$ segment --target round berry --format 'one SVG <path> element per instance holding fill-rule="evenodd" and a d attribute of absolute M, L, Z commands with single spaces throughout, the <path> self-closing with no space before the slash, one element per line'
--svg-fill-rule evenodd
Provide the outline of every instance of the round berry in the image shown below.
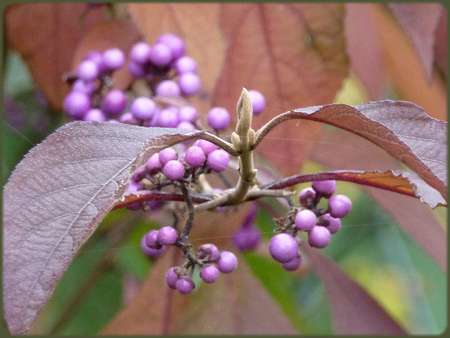
<path fill-rule="evenodd" d="M 172 289 L 176 289 L 176 283 L 178 279 L 178 275 L 176 271 L 176 267 L 172 267 L 168 269 L 165 276 L 166 284 Z"/>
<path fill-rule="evenodd" d="M 88 82 L 95 80 L 99 74 L 99 71 L 97 65 L 94 61 L 89 60 L 85 60 L 80 63 L 77 69 L 77 74 L 80 79 L 85 81 Z"/>
<path fill-rule="evenodd" d="M 175 284 L 176 289 L 182 294 L 187 294 L 191 293 L 195 286 L 195 285 L 191 278 L 187 277 L 182 277 L 178 279 Z"/>
<path fill-rule="evenodd" d="M 178 157 L 178 155 L 174 148 L 169 147 L 164 149 L 159 152 L 159 160 L 162 166 L 164 166 L 168 161 L 172 160 L 176 160 Z"/>
<path fill-rule="evenodd" d="M 297 255 L 297 256 L 287 262 L 283 263 L 282 266 L 285 270 L 290 271 L 294 271 L 298 269 L 300 267 L 302 260 L 300 255 Z"/>
<path fill-rule="evenodd" d="M 159 83 L 156 87 L 155 92 L 157 96 L 166 97 L 175 97 L 180 95 L 180 88 L 176 82 L 172 80 L 164 80 Z"/>
<path fill-rule="evenodd" d="M 328 202 L 330 215 L 336 218 L 342 218 L 344 217 L 351 211 L 352 207 L 352 203 L 351 201 L 346 195 L 338 194 L 339 195 L 334 195 L 330 197 Z"/>
<path fill-rule="evenodd" d="M 84 60 L 88 60 L 92 61 L 97 65 L 97 69 L 100 75 L 105 69 L 105 66 L 103 62 L 103 58 L 102 53 L 101 53 L 97 51 L 93 51 L 89 52 Z"/>
<path fill-rule="evenodd" d="M 154 101 L 149 98 L 145 97 L 139 97 L 134 100 L 132 104 L 131 103 L 130 111 L 133 115 L 135 117 L 138 119 L 145 120 L 150 119 L 153 115 L 156 108 L 156 103 L 155 105 Z"/>
<path fill-rule="evenodd" d="M 198 146 L 190 146 L 185 153 L 185 157 L 184 159 L 188 165 L 189 165 L 194 168 L 201 167 L 203 166 L 206 160 L 206 156 L 202 149 Z"/>
<path fill-rule="evenodd" d="M 261 234 L 260 230 L 253 225 L 249 226 L 243 227 L 236 232 L 233 237 L 233 242 L 236 246 L 236 247 L 242 251 L 252 250 L 256 249 L 260 242 L 261 238 Z"/>
<path fill-rule="evenodd" d="M 158 38 L 157 42 L 166 45 L 170 50 L 171 54 L 174 59 L 176 59 L 182 56 L 185 52 L 185 45 L 182 39 L 175 35 L 170 33 L 167 33 L 162 35 Z"/>
<path fill-rule="evenodd" d="M 203 259 L 207 259 L 208 261 L 215 262 L 220 258 L 220 252 L 216 245 L 209 243 L 201 245 L 198 249 L 197 254 L 198 258 Z"/>
<path fill-rule="evenodd" d="M 145 237 L 145 242 L 148 247 L 156 249 L 159 249 L 163 246 L 159 243 L 158 239 L 159 235 L 159 231 L 157 230 L 152 230 L 145 234 L 144 239 Z"/>
<path fill-rule="evenodd" d="M 205 140 L 200 139 L 195 142 L 194 141 L 194 145 L 200 147 L 206 155 L 210 154 L 213 151 L 219 149 L 219 147 L 213 143 Z"/>
<path fill-rule="evenodd" d="M 146 170 L 145 166 L 139 166 L 134 172 L 131 178 L 132 180 L 133 181 L 138 182 L 142 180 L 146 175 L 147 174 L 147 170 Z"/>
<path fill-rule="evenodd" d="M 296 257 L 298 254 L 298 244 L 294 237 L 285 233 L 281 233 L 276 235 L 270 240 L 269 245 L 269 251 L 272 257 L 276 260 L 282 263 L 285 263 Z"/>
<path fill-rule="evenodd" d="M 331 234 L 333 234 L 339 231 L 342 226 L 341 220 L 339 218 L 335 218 L 333 217 L 328 213 L 323 215 L 320 218 L 320 224 L 327 227 Z"/>
<path fill-rule="evenodd" d="M 181 106 L 183 107 L 179 108 L 179 119 L 180 121 L 193 122 L 197 119 L 198 114 L 196 109 L 192 106 Z"/>
<path fill-rule="evenodd" d="M 104 66 L 109 70 L 116 70 L 122 67 L 125 63 L 125 58 L 124 54 L 120 49 L 116 48 L 112 48 L 105 51 L 102 56 Z"/>
<path fill-rule="evenodd" d="M 99 109 L 90 109 L 86 114 L 84 117 L 84 120 L 87 121 L 103 122 L 106 121 L 106 118 L 102 111 Z"/>
<path fill-rule="evenodd" d="M 230 158 L 229 154 L 224 150 L 222 149 L 217 149 L 208 154 L 207 159 L 207 164 L 209 168 L 216 172 L 220 172 L 226 169 L 228 166 Z"/>
<path fill-rule="evenodd" d="M 145 241 L 145 237 L 143 237 L 141 241 L 141 248 L 144 253 L 145 254 L 150 257 L 155 258 L 160 256 L 165 252 L 166 248 L 167 247 L 162 247 L 158 249 L 154 248 L 148 246 Z"/>
<path fill-rule="evenodd" d="M 192 123 L 185 121 L 183 121 L 179 123 L 176 128 L 183 129 L 188 131 L 192 131 L 196 130 L 196 128 Z"/>
<path fill-rule="evenodd" d="M 180 74 L 188 73 L 192 73 L 197 71 L 197 65 L 196 61 L 192 58 L 188 56 L 184 56 L 180 58 L 175 62 L 174 67 L 177 73 Z"/>
<path fill-rule="evenodd" d="M 316 226 L 309 232 L 308 237 L 308 241 L 311 246 L 318 248 L 322 248 L 326 247 L 329 243 L 331 239 L 331 234 L 329 230 L 326 227 L 322 226 Z"/>
<path fill-rule="evenodd" d="M 231 121 L 231 118 L 229 113 L 225 108 L 219 107 L 214 107 L 209 111 L 207 115 L 207 119 L 209 126 L 216 130 L 222 130 L 226 129 L 229 125 Z"/>
<path fill-rule="evenodd" d="M 65 111 L 73 118 L 80 119 L 86 114 L 91 107 L 90 102 L 89 96 L 80 92 L 74 91 L 68 94 L 65 98 L 63 103 Z"/>
<path fill-rule="evenodd" d="M 317 220 L 317 217 L 313 211 L 306 209 L 305 209 L 298 212 L 297 213 L 295 219 L 295 224 L 297 229 L 299 230 L 308 231 L 312 229 L 316 224 Z"/>
<path fill-rule="evenodd" d="M 162 166 L 162 165 L 159 158 L 159 153 L 155 153 L 148 159 L 145 165 L 150 174 L 153 174 L 161 170 Z"/>
<path fill-rule="evenodd" d="M 177 127 L 179 123 L 178 112 L 176 109 L 168 108 L 161 110 L 158 115 L 157 122 L 159 126 L 169 128 L 173 128 Z"/>
<path fill-rule="evenodd" d="M 158 232 L 158 239 L 157 237 L 158 242 L 162 245 L 170 245 L 174 244 L 177 240 L 178 236 L 176 229 L 170 226 L 165 226 L 161 228 L 160 228 Z"/>
<path fill-rule="evenodd" d="M 162 169 L 164 175 L 171 180 L 179 180 L 183 178 L 185 173 L 185 169 L 183 165 L 180 161 L 176 160 L 170 160 L 164 165 L 163 170 Z"/>
<path fill-rule="evenodd" d="M 75 92 L 80 92 L 87 95 L 91 95 L 95 90 L 96 89 L 96 85 L 95 82 L 88 82 L 81 80 L 76 80 L 73 85 L 71 89 Z"/>
<path fill-rule="evenodd" d="M 218 278 L 220 274 L 220 272 L 215 265 L 207 265 L 203 267 L 202 267 L 200 271 L 200 276 L 202 280 L 206 283 L 214 283 Z"/>
<path fill-rule="evenodd" d="M 322 181 L 314 181 L 312 185 L 313 189 L 318 193 L 324 196 L 328 197 L 332 195 L 335 191 L 336 189 L 336 182 L 333 180 L 326 180 Z"/>
<path fill-rule="evenodd" d="M 179 86 L 181 90 L 182 93 L 187 96 L 191 96 L 197 94 L 201 87 L 201 82 L 199 76 L 193 73 L 184 73 L 182 74 L 181 74 L 178 80 Z"/>
<path fill-rule="evenodd" d="M 231 252 L 229 251 L 223 251 L 220 253 L 220 257 L 217 263 L 218 269 L 223 273 L 229 273 L 237 269 L 238 263 L 237 257 Z"/>
<path fill-rule="evenodd" d="M 127 98 L 123 91 L 115 89 L 113 90 L 112 90 L 106 94 L 102 101 L 101 108 L 104 112 L 111 115 L 115 115 L 119 114 L 125 109 L 127 102 Z"/>
<path fill-rule="evenodd" d="M 141 78 L 145 76 L 146 75 L 146 71 L 143 65 L 142 65 L 132 61 L 128 63 L 128 69 L 131 75 L 137 78 Z"/>
<path fill-rule="evenodd" d="M 309 188 L 302 189 L 299 194 L 299 201 L 302 206 L 307 207 L 311 206 L 316 196 L 316 194 L 315 190 L 310 187 L 307 187 Z"/>
<path fill-rule="evenodd" d="M 149 44 L 145 42 L 139 42 L 135 44 L 134 44 L 130 52 L 130 57 L 131 61 L 137 64 L 144 64 L 148 61 L 149 61 L 151 50 L 151 48 Z"/>
<path fill-rule="evenodd" d="M 119 120 L 122 124 L 123 123 L 129 124 L 136 125 L 140 122 L 130 113 L 128 112 L 120 116 Z"/>
<path fill-rule="evenodd" d="M 249 90 L 248 94 L 249 94 L 253 109 L 253 114 L 255 115 L 259 115 L 265 108 L 266 104 L 265 97 L 259 91 L 253 90 Z"/>
<path fill-rule="evenodd" d="M 156 43 L 151 49 L 149 55 L 149 61 L 154 65 L 158 67 L 161 67 L 166 66 L 171 62 L 173 57 L 172 53 L 170 49 L 166 44 L 160 43 Z"/>

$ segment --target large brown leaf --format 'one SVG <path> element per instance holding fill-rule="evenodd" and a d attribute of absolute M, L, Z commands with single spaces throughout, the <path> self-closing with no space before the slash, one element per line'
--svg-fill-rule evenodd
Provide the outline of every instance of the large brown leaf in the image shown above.
<path fill-rule="evenodd" d="M 175 129 L 137 127 L 124 124 L 73 122 L 62 127 L 29 152 L 12 173 L 4 189 L 4 201 L 3 294 L 5 315 L 8 326 L 12 334 L 18 334 L 26 332 L 40 310 L 51 295 L 58 281 L 79 249 L 90 236 L 102 219 L 122 196 L 134 169 L 144 161 L 153 153 L 164 147 L 191 137 L 197 133 L 188 133 Z"/>
<path fill-rule="evenodd" d="M 432 118 L 420 107 L 410 102 L 385 100 L 386 101 L 377 101 L 355 106 L 336 104 L 303 108 L 292 110 L 269 122 L 257 132 L 259 141 L 272 127 L 284 121 L 291 119 L 303 119 L 322 122 L 341 128 L 363 137 L 380 147 L 392 156 L 407 165 L 425 181 L 442 194 L 445 199 L 447 195 L 447 123 Z"/>
<path fill-rule="evenodd" d="M 226 35 L 228 45 L 225 63 L 215 90 L 214 103 L 233 110 L 242 87 L 259 90 L 266 96 L 267 106 L 266 111 L 254 119 L 256 127 L 271 117 L 293 106 L 301 106 L 332 102 L 348 70 L 348 62 L 345 51 L 344 20 L 344 9 L 342 5 L 320 4 L 223 4 L 221 15 L 221 26 Z M 299 126 L 287 125 L 281 130 L 275 131 L 259 150 L 285 173 L 292 173 L 302 162 L 308 151 L 308 145 L 301 148 L 293 147 L 289 139 L 300 137 L 312 140 L 318 135 L 318 127 L 307 122 Z M 283 149 L 282 153 L 274 149 Z"/>
<path fill-rule="evenodd" d="M 406 333 L 385 311 L 380 305 L 361 288 L 357 283 L 346 276 L 335 263 L 313 249 L 307 250 L 313 268 L 323 283 L 331 302 L 331 306 L 333 325 L 336 334 L 347 335 L 351 334 L 366 335 L 405 335 Z"/>
<path fill-rule="evenodd" d="M 447 26 L 448 14 L 447 10 L 443 10 L 439 22 L 438 26 L 436 30 L 435 45 L 435 61 L 437 65 L 445 75 L 446 78 L 448 75 L 448 28 Z"/>
<path fill-rule="evenodd" d="M 86 4 L 66 3 L 44 3 L 40 4 L 21 4 L 8 7 L 5 17 L 7 41 L 12 48 L 20 53 L 28 65 L 32 75 L 38 87 L 43 91 L 53 108 L 61 109 L 62 100 L 68 89 L 63 80 L 63 74 L 70 70 L 73 54 L 84 33 L 99 22 L 107 20 L 107 13 L 102 9 L 94 9 L 86 13 Z"/>
<path fill-rule="evenodd" d="M 393 216 L 395 220 L 439 265 L 445 272 L 447 268 L 447 237 L 444 229 L 436 220 L 429 207 L 413 199 L 395 193 L 391 193 L 369 187 L 368 191 L 380 206 Z M 321 140 L 315 145 L 311 159 L 331 169 L 347 169 L 358 168 L 371 171 L 379 169 L 386 170 L 401 170 L 400 164 L 374 145 L 365 140 L 361 140 L 358 136 L 338 130 L 333 130 L 323 134 Z"/>
<path fill-rule="evenodd" d="M 389 7 L 410 39 L 420 58 L 424 66 L 427 76 L 431 79 L 434 61 L 434 54 L 435 34 L 443 8 L 441 4 L 437 3 L 419 3 L 415 4 L 395 3 L 391 3 Z"/>

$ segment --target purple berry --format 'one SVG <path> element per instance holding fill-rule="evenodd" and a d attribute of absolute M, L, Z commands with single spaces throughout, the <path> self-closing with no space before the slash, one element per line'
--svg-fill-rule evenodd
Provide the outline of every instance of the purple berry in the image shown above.
<path fill-rule="evenodd" d="M 145 241 L 145 237 L 143 237 L 141 241 L 141 248 L 142 250 L 147 256 L 155 258 L 160 256 L 166 251 L 166 247 L 162 247 L 158 249 L 154 248 L 148 246 Z"/>
<path fill-rule="evenodd" d="M 309 232 L 308 236 L 308 240 L 309 244 L 313 247 L 319 248 L 323 248 L 327 246 L 329 243 L 331 239 L 331 234 L 329 230 L 325 227 L 321 226 L 316 226 Z"/>
<path fill-rule="evenodd" d="M 176 267 L 172 267 L 168 269 L 165 276 L 166 284 L 172 289 L 176 289 L 176 283 L 178 279 L 178 275 L 176 271 Z"/>
<path fill-rule="evenodd" d="M 194 289 L 195 285 L 191 278 L 187 277 L 182 277 L 178 279 L 175 284 L 176 289 L 182 294 L 189 294 Z"/>
<path fill-rule="evenodd" d="M 252 250 L 256 249 L 260 242 L 261 237 L 261 233 L 258 228 L 253 225 L 249 226 L 243 227 L 236 232 L 233 237 L 233 242 L 236 246 L 236 247 L 242 251 Z"/>
<path fill-rule="evenodd" d="M 298 244 L 294 237 L 285 233 L 281 233 L 276 235 L 270 240 L 269 245 L 269 251 L 273 258 L 281 263 L 285 263 L 296 257 L 298 254 Z"/>
<path fill-rule="evenodd" d="M 317 221 L 317 217 L 313 211 L 306 209 L 305 209 L 298 212 L 297 213 L 295 219 L 295 224 L 297 229 L 299 230 L 308 231 L 310 230 L 316 225 Z"/>
<path fill-rule="evenodd" d="M 197 254 L 197 255 L 199 259 L 207 259 L 208 261 L 215 262 L 220 258 L 220 252 L 216 245 L 209 243 L 201 245 L 198 249 Z"/>
<path fill-rule="evenodd" d="M 161 67 L 166 66 L 172 61 L 173 57 L 171 50 L 166 44 L 160 43 L 156 43 L 151 49 L 149 55 L 149 61 L 154 65 L 158 67 Z"/>
<path fill-rule="evenodd" d="M 89 60 L 85 60 L 80 63 L 77 69 L 77 74 L 80 79 L 85 81 L 88 82 L 95 80 L 99 74 L 98 68 L 96 63 L 93 61 Z"/>
<path fill-rule="evenodd" d="M 206 155 L 210 154 L 213 151 L 219 149 L 219 147 L 213 143 L 205 140 L 201 140 L 201 139 L 194 142 L 194 145 L 198 146 L 202 149 L 205 154 Z"/>
<path fill-rule="evenodd" d="M 162 166 L 164 166 L 168 161 L 172 160 L 176 160 L 178 157 L 178 155 L 174 148 L 169 147 L 164 149 L 159 152 L 159 160 Z"/>
<path fill-rule="evenodd" d="M 162 245 L 170 245 L 174 244 L 177 240 L 178 236 L 177 232 L 173 227 L 169 226 L 165 226 L 161 228 L 160 228 L 158 232 L 158 242 Z"/>
<path fill-rule="evenodd" d="M 192 106 L 184 106 L 180 108 L 179 109 L 179 119 L 180 121 L 193 122 L 197 119 L 198 114 L 196 109 Z"/>
<path fill-rule="evenodd" d="M 103 60 L 103 64 L 107 70 L 116 70 L 122 67 L 125 63 L 125 58 L 124 54 L 120 49 L 116 48 L 112 48 L 105 51 L 102 56 Z"/>
<path fill-rule="evenodd" d="M 153 174 L 159 171 L 162 167 L 162 165 L 159 158 L 159 153 L 155 153 L 148 159 L 145 165 L 150 174 Z"/>
<path fill-rule="evenodd" d="M 201 87 L 201 82 L 199 76 L 193 73 L 184 73 L 182 74 L 181 74 L 178 80 L 179 86 L 181 90 L 182 93 L 187 96 L 191 96 L 197 94 Z"/>
<path fill-rule="evenodd" d="M 302 260 L 300 255 L 297 255 L 297 256 L 287 262 L 283 263 L 282 266 L 285 270 L 290 271 L 294 271 L 298 269 L 300 267 Z"/>
<path fill-rule="evenodd" d="M 182 56 L 185 52 L 185 45 L 182 39 L 175 35 L 173 34 L 167 33 L 162 35 L 158 38 L 157 42 L 166 45 L 169 49 L 173 58 L 176 59 Z"/>
<path fill-rule="evenodd" d="M 106 121 L 106 118 L 102 111 L 99 109 L 90 109 L 86 114 L 84 117 L 84 120 L 87 121 L 103 122 Z"/>
<path fill-rule="evenodd" d="M 73 118 L 80 119 L 87 113 L 90 108 L 90 100 L 87 95 L 80 92 L 71 92 L 64 98 L 64 110 Z"/>
<path fill-rule="evenodd" d="M 209 126 L 216 130 L 222 130 L 226 129 L 229 125 L 231 121 L 231 118 L 229 113 L 225 108 L 219 107 L 214 107 L 209 111 L 207 115 L 207 119 Z"/>
<path fill-rule="evenodd" d="M 339 195 L 334 195 L 330 197 L 328 202 L 330 215 L 336 218 L 342 218 L 344 217 L 351 211 L 352 207 L 352 203 L 351 201 L 346 195 L 338 194 Z"/>
<path fill-rule="evenodd" d="M 156 87 L 155 92 L 157 96 L 166 97 L 175 97 L 180 95 L 180 88 L 176 82 L 172 80 L 164 80 L 159 83 Z"/>
<path fill-rule="evenodd" d="M 188 56 L 184 56 L 180 58 L 175 62 L 174 67 L 177 73 L 180 74 L 188 73 L 192 73 L 197 71 L 197 65 L 196 61 L 192 58 Z"/>
<path fill-rule="evenodd" d="M 326 180 L 322 181 L 314 181 L 312 185 L 313 189 L 318 193 L 324 196 L 328 197 L 332 195 L 335 191 L 336 189 L 336 182 L 333 180 Z"/>
<path fill-rule="evenodd" d="M 143 186 L 139 182 L 131 181 L 128 186 L 127 189 L 126 193 L 128 194 L 132 194 L 142 189 Z"/>
<path fill-rule="evenodd" d="M 131 61 L 128 65 L 128 69 L 131 75 L 137 78 L 141 78 L 145 76 L 146 75 L 146 71 L 144 67 L 140 64 Z"/>
<path fill-rule="evenodd" d="M 138 182 L 140 181 L 146 176 L 147 172 L 146 167 L 144 166 L 139 166 L 134 172 L 131 178 L 133 180 L 131 181 Z"/>
<path fill-rule="evenodd" d="M 206 160 L 206 156 L 202 149 L 198 146 L 190 146 L 185 153 L 185 157 L 184 159 L 188 165 L 189 165 L 194 168 L 201 167 L 203 166 Z"/>
<path fill-rule="evenodd" d="M 97 65 L 97 69 L 100 75 L 105 69 L 105 66 L 103 62 L 103 60 L 102 53 L 101 53 L 97 51 L 93 51 L 89 52 L 84 60 L 88 60 L 92 61 Z"/>
<path fill-rule="evenodd" d="M 202 280 L 206 283 L 214 283 L 218 278 L 220 274 L 220 272 L 215 265 L 207 265 L 203 267 L 202 267 L 200 271 L 200 276 Z"/>
<path fill-rule="evenodd" d="M 217 149 L 208 154 L 207 159 L 207 164 L 209 168 L 216 172 L 220 172 L 226 169 L 228 166 L 230 158 L 229 154 L 224 150 L 222 149 Z"/>
<path fill-rule="evenodd" d="M 325 214 L 320 217 L 319 224 L 324 226 L 327 227 L 331 234 L 333 234 L 339 231 L 342 225 L 341 221 L 339 218 L 335 218 L 333 217 L 328 213 L 326 214 Z"/>
<path fill-rule="evenodd" d="M 237 269 L 238 263 L 237 257 L 232 252 L 228 251 L 223 251 L 220 253 L 220 257 L 217 263 L 218 269 L 223 273 L 229 273 Z"/>
<path fill-rule="evenodd" d="M 163 246 L 159 243 L 158 239 L 159 235 L 159 231 L 157 230 L 152 230 L 147 233 L 146 233 L 144 237 L 145 239 L 145 243 L 148 247 L 156 249 L 159 249 Z"/>
<path fill-rule="evenodd" d="M 197 129 L 192 123 L 185 121 L 183 121 L 179 123 L 176 128 L 181 129 L 183 129 L 189 131 L 193 131 Z"/>
<path fill-rule="evenodd" d="M 185 169 L 183 165 L 180 161 L 176 160 L 169 160 L 164 166 L 162 171 L 165 176 L 171 180 L 179 180 L 183 178 L 185 173 Z"/>
<path fill-rule="evenodd" d="M 150 119 L 153 115 L 156 108 L 156 103 L 155 105 L 154 101 L 149 98 L 145 97 L 139 97 L 135 99 L 131 105 L 130 110 L 134 117 L 138 119 L 145 120 Z"/>
<path fill-rule="evenodd" d="M 174 128 L 178 126 L 179 122 L 178 113 L 176 109 L 168 108 L 167 108 L 160 111 L 157 118 L 157 122 L 159 126 L 169 128 Z"/>
<path fill-rule="evenodd" d="M 72 87 L 72 91 L 76 92 L 80 92 L 87 95 L 91 95 L 95 90 L 96 89 L 96 85 L 95 82 L 86 82 L 82 80 L 76 80 L 73 85 Z"/>
<path fill-rule="evenodd" d="M 126 96 L 123 91 L 115 89 L 107 93 L 104 98 L 103 98 L 101 107 L 104 112 L 111 115 L 116 115 L 121 113 L 125 108 L 127 103 L 127 99 Z"/>
<path fill-rule="evenodd" d="M 120 116 L 119 121 L 122 123 L 130 124 L 132 125 L 136 125 L 140 122 L 130 113 L 128 112 Z"/>
<path fill-rule="evenodd" d="M 302 206 L 307 207 L 311 206 L 316 196 L 316 194 L 315 190 L 310 187 L 309 187 L 300 191 L 299 196 L 299 201 Z"/>
<path fill-rule="evenodd" d="M 255 115 L 259 115 L 265 108 L 266 104 L 265 97 L 259 91 L 253 90 L 249 90 L 249 94 L 253 109 L 253 114 Z"/>
<path fill-rule="evenodd" d="M 139 42 L 134 45 L 133 46 L 130 52 L 130 57 L 131 61 L 137 64 L 141 65 L 146 63 L 149 59 L 151 51 L 151 48 L 149 44 L 145 42 Z"/>

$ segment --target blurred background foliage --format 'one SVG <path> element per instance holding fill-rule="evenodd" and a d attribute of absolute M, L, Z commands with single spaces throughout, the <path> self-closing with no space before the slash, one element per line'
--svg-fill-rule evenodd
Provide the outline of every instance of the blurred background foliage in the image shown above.
<path fill-rule="evenodd" d="M 410 334 L 439 334 L 447 327 L 447 275 L 439 266 L 374 200 L 366 191 L 355 185 L 339 182 L 338 191 L 352 197 L 354 207 L 350 215 L 344 219 L 342 230 L 334 236 L 332 244 L 323 251 L 384 307 Z M 71 265 L 58 286 L 54 295 L 37 322 L 33 331 L 83 335 L 96 334 L 128 303 L 152 268 L 152 262 L 141 254 L 139 244 L 142 235 L 156 224 L 147 217 L 130 218 L 131 211 L 121 210 L 111 212 Z M 1 126 L 3 184 L 11 171 L 27 151 L 65 121 L 61 112 L 51 110 L 34 82 L 22 58 L 10 49 L 7 53 L 4 95 L 5 119 Z M 303 270 L 297 273 L 288 273 L 266 256 L 259 252 L 245 253 L 245 258 L 254 274 L 277 303 L 299 333 L 332 334 L 330 305 L 320 279 L 312 272 Z M 347 78 L 334 102 L 354 104 L 368 101 L 371 97 L 353 71 Z M 269 212 L 260 209 L 256 223 L 268 239 L 272 232 L 272 221 Z M 119 242 L 112 240 L 105 229 L 126 223 L 124 238 Z M 440 208 L 432 213 L 446 230 L 446 209 Z M 320 165 L 312 161 L 307 161 L 301 170 L 305 172 L 320 169 Z M 394 99 L 399 98 L 399 93 L 391 87 L 385 97 Z M 104 260 L 107 255 L 113 260 Z"/>

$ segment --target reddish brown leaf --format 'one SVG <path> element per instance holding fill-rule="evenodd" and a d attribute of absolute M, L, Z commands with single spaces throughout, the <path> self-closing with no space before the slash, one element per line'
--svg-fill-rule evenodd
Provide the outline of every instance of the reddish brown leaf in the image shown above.
<path fill-rule="evenodd" d="M 393 3 L 388 5 L 391 10 L 408 36 L 417 52 L 418 53 L 423 64 L 428 78 L 431 78 L 434 61 L 434 48 L 435 32 L 443 9 L 441 4 L 435 3 L 403 4 L 401 3 Z"/>
<path fill-rule="evenodd" d="M 361 105 L 353 106 L 341 104 L 335 104 L 296 109 L 283 114 L 269 122 L 258 131 L 258 142 L 275 126 L 284 121 L 291 119 L 305 119 L 329 124 L 346 130 L 363 137 L 380 147 L 392 156 L 406 164 L 431 186 L 436 189 L 446 198 L 447 190 L 447 123 L 431 118 L 421 107 L 409 102 L 385 100 L 387 101 L 376 101 Z"/>
<path fill-rule="evenodd" d="M 347 42 L 347 51 L 349 55 L 352 69 L 362 82 L 367 90 L 370 98 L 375 99 L 383 98 L 387 80 L 386 68 L 384 62 L 381 41 L 375 22 L 375 18 L 372 9 L 372 5 L 359 3 L 350 3 L 346 5 L 345 31 Z"/>
<path fill-rule="evenodd" d="M 43 91 L 53 108 L 61 109 L 62 100 L 68 89 L 63 80 L 63 74 L 70 70 L 73 54 L 77 45 L 85 32 L 98 23 L 107 20 L 106 12 L 102 9 L 95 9 L 86 13 L 86 4 L 64 3 L 43 3 L 41 4 L 21 4 L 8 7 L 5 18 L 7 39 L 10 46 L 21 54 L 30 68 L 31 73 L 38 87 Z"/>
<path fill-rule="evenodd" d="M 405 335 L 406 333 L 385 311 L 373 298 L 354 281 L 346 276 L 335 263 L 313 249 L 307 249 L 308 256 L 312 262 L 311 265 L 323 283 L 330 299 L 332 315 L 333 325 L 336 334 L 345 335 L 353 334 L 364 335 Z"/>
<path fill-rule="evenodd" d="M 127 52 L 133 44 L 139 40 L 140 36 L 134 24 L 129 20 L 111 20 L 99 24 L 95 26 L 86 33 L 75 49 L 72 64 L 72 69 L 75 70 L 80 61 L 92 50 L 102 51 L 113 47 L 122 49 L 123 51 Z M 126 66 L 114 73 L 114 86 L 119 88 L 124 89 L 131 83 L 132 78 Z"/>
<path fill-rule="evenodd" d="M 255 124 L 260 125 L 265 120 L 291 107 L 331 102 L 347 74 L 348 62 L 345 51 L 344 22 L 344 9 L 342 5 L 280 4 L 223 4 L 221 15 L 221 26 L 226 35 L 228 46 L 224 67 L 215 90 L 214 103 L 233 110 L 242 87 L 259 90 L 266 96 L 267 108 L 265 112 L 255 119 Z M 288 139 L 301 137 L 312 140 L 318 135 L 318 127 L 308 123 L 303 123 L 299 126 L 287 125 L 281 130 L 275 131 L 259 150 L 285 173 L 291 172 L 298 167 L 308 152 L 308 146 L 300 148 L 292 146 Z M 283 149 L 282 153 L 273 149 Z"/>
<path fill-rule="evenodd" d="M 447 268 L 447 243 L 445 230 L 437 221 L 429 208 L 416 200 L 396 194 L 370 188 L 368 191 L 380 206 L 386 210 L 404 230 L 437 262 L 445 272 Z M 365 140 L 361 140 L 358 136 L 338 130 L 334 130 L 323 134 L 322 138 L 315 146 L 311 159 L 331 169 L 346 169 L 359 168 L 367 170 L 381 169 L 386 170 L 392 169 L 400 171 L 401 165 L 379 148 Z"/>
<path fill-rule="evenodd" d="M 448 32 L 447 21 L 448 15 L 447 10 L 442 10 L 441 17 L 438 26 L 436 30 L 435 43 L 435 61 L 438 67 L 444 72 L 445 76 L 449 75 L 448 74 Z"/>
<path fill-rule="evenodd" d="M 371 4 L 375 19 L 377 29 L 381 38 L 384 57 L 384 64 L 386 65 L 390 80 L 399 98 L 414 102 L 423 107 L 432 116 L 443 120 L 447 120 L 447 89 L 441 78 L 437 72 L 433 72 L 431 83 L 427 78 L 425 70 L 421 61 L 407 37 L 400 26 L 384 6 L 380 4 Z M 361 29 L 362 31 L 366 28 L 362 25 Z"/>

